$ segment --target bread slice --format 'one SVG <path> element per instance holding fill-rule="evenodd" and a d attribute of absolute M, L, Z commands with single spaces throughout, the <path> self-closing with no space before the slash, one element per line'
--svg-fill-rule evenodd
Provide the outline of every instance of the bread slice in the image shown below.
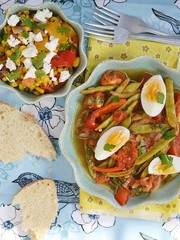
<path fill-rule="evenodd" d="M 45 158 L 49 161 L 56 158 L 56 152 L 51 142 L 46 134 L 36 121 L 32 115 L 22 112 L 12 106 L 7 104 L 3 102 L 0 102 L 0 160 L 6 163 L 11 162 L 17 160 L 22 160 L 24 157 L 26 152 L 36 156 Z"/>
<path fill-rule="evenodd" d="M 18 192 L 13 198 L 12 204 L 19 204 L 20 208 L 20 215 L 22 219 L 22 226 L 23 230 L 27 233 L 31 240 L 42 240 L 45 236 L 49 229 L 51 224 L 57 213 L 58 205 L 57 190 L 56 192 L 55 182 L 51 179 L 45 179 L 39 180 L 34 182 L 27 185 Z"/>

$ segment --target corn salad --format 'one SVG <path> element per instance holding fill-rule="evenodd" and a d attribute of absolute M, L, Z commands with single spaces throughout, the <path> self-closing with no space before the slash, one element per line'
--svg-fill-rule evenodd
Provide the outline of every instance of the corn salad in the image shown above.
<path fill-rule="evenodd" d="M 62 20 L 59 16 L 55 16 L 52 12 L 47 9 L 40 10 L 34 11 L 25 10 L 16 14 L 12 15 L 8 18 L 6 26 L 4 27 L 2 36 L 0 40 L 0 74 L 1 80 L 20 90 L 30 92 L 36 95 L 40 95 L 53 92 L 64 85 L 79 65 L 80 59 L 78 49 L 78 35 L 70 24 Z"/>

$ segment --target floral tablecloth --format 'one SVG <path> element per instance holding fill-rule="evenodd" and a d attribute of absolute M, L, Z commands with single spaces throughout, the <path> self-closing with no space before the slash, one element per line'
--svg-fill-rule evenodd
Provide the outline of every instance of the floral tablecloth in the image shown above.
<path fill-rule="evenodd" d="M 58 140 L 65 121 L 64 112 L 64 108 L 65 98 L 49 98 L 34 104 L 27 104 L 21 101 L 18 97 L 8 90 L 0 89 L 0 100 L 11 104 L 21 110 L 33 113 L 41 126 L 42 126 L 52 141 L 58 153 L 58 158 L 54 161 L 50 163 L 41 158 L 37 158 L 27 155 L 25 160 L 7 164 L 0 161 L 0 240 L 28 240 L 28 238 L 21 228 L 21 222 L 19 214 L 19 209 L 11 205 L 12 197 L 18 190 L 26 185 L 30 182 L 47 177 L 55 179 L 58 194 L 59 206 L 57 217 L 53 223 L 45 239 L 60 240 L 95 240 L 99 238 L 111 240 L 121 239 L 122 240 L 180 240 L 180 213 L 173 213 L 167 222 L 154 221 L 101 215 L 81 213 L 79 203 L 79 188 L 75 181 L 72 168 L 62 154 L 58 146 Z M 50 0 L 61 7 L 67 17 L 82 24 L 88 22 L 92 22 L 92 13 L 96 6 L 100 8 L 105 5 L 113 9 L 118 9 L 121 11 L 141 18 L 151 26 L 180 35 L 180 0 L 153 0 L 149 1 L 143 0 L 57 0 Z M 18 3 L 32 5 L 39 5 L 47 0 L 0 0 L 0 20 L 2 23 L 4 11 L 14 4 Z M 87 48 L 87 41 L 85 41 L 85 48 Z M 153 10 L 159 13 L 155 15 Z"/>

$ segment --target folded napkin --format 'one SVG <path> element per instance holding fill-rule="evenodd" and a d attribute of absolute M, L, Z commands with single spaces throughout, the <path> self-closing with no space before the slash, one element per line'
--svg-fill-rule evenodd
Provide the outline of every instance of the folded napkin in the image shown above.
<path fill-rule="evenodd" d="M 107 59 L 128 60 L 132 59 L 136 57 L 145 55 L 152 56 L 156 58 L 167 66 L 180 69 L 180 63 L 179 59 L 180 53 L 180 48 L 177 46 L 160 43 L 150 42 L 151 41 L 132 40 L 122 44 L 117 44 L 107 43 L 100 41 L 89 39 L 88 44 L 88 50 L 87 54 L 88 58 L 88 65 L 87 65 L 85 78 L 87 79 L 91 73 L 94 68 L 101 62 Z M 103 214 L 124 217 L 137 218 L 142 219 L 162 221 L 167 221 L 172 215 L 180 212 L 180 195 L 175 199 L 170 202 L 163 204 L 149 204 L 137 207 L 132 209 L 124 210 L 118 209 L 113 206 L 104 200 L 100 198 L 91 195 L 84 191 L 85 190 L 80 189 L 80 208 L 83 213 L 94 214 Z"/>

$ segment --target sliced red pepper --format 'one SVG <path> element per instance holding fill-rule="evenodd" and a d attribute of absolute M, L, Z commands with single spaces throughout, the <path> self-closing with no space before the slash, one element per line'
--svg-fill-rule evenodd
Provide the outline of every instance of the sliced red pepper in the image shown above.
<path fill-rule="evenodd" d="M 57 55 L 54 56 L 51 60 L 51 64 L 52 68 L 55 67 L 68 67 L 72 66 L 73 63 L 77 55 L 76 51 L 74 50 L 62 50 L 64 51 L 59 51 Z"/>
<path fill-rule="evenodd" d="M 124 206 L 127 202 L 130 196 L 130 191 L 127 189 L 120 187 L 119 187 L 116 194 L 115 193 L 115 198 L 118 203 L 122 206 Z"/>
<path fill-rule="evenodd" d="M 85 122 L 86 127 L 91 129 L 95 129 L 98 125 L 96 122 L 96 119 L 102 115 L 105 114 L 109 113 L 120 107 L 126 103 L 126 100 L 124 99 L 122 99 L 118 102 L 112 102 L 105 106 L 104 106 L 101 108 L 94 111 L 89 118 L 86 119 L 86 124 Z"/>

